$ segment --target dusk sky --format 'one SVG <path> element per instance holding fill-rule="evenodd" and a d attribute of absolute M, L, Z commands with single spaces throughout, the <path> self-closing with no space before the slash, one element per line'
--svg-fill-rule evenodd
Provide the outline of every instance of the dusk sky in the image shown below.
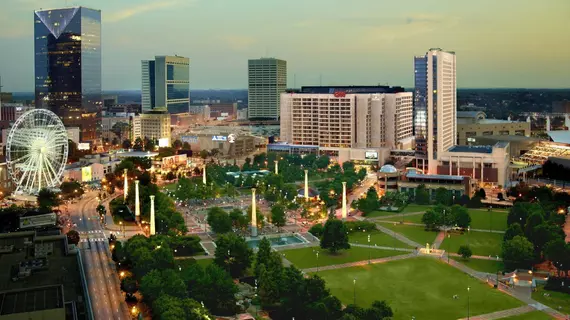
<path fill-rule="evenodd" d="M 474 87 L 570 88 L 570 0 L 483 0 L 473 1 L 451 0 L 406 0 L 396 1 L 362 0 L 136 0 L 68 0 L 67 5 L 81 5 L 102 10 L 103 90 L 140 89 L 140 61 L 159 55 L 179 55 L 191 58 L 191 89 L 226 89 L 247 87 L 247 59 L 268 56 L 288 60 L 288 86 L 317 85 L 322 74 L 322 85 L 358 85 L 387 84 L 409 87 L 413 85 L 413 57 L 435 47 L 457 52 L 458 88 Z M 64 7 L 66 0 L 0 0 L 0 73 L 5 91 L 33 91 L 33 10 Z"/>

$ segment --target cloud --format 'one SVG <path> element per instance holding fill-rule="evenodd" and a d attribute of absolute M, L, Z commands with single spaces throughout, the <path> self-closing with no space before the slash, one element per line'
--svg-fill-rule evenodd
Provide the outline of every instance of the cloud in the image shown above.
<path fill-rule="evenodd" d="M 159 9 L 176 6 L 184 3 L 188 4 L 189 1 L 175 0 L 165 0 L 161 1 L 157 1 L 148 3 L 141 4 L 137 6 L 126 8 L 122 10 L 116 11 L 112 13 L 105 17 L 105 20 L 109 22 L 116 22 L 124 20 L 143 13 L 154 10 Z"/>
<path fill-rule="evenodd" d="M 258 41 L 254 38 L 249 36 L 233 35 L 229 35 L 221 38 L 221 40 L 225 42 L 230 48 L 237 51 L 241 51 L 247 49 L 255 43 Z"/>

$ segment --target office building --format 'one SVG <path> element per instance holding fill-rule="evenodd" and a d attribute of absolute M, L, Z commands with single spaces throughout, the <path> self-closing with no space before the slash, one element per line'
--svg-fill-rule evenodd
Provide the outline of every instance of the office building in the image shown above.
<path fill-rule="evenodd" d="M 177 56 L 156 56 L 154 60 L 142 60 L 142 94 L 141 98 L 142 106 L 142 112 L 147 112 L 157 107 L 166 107 L 169 113 L 173 113 L 188 112 L 190 101 L 189 78 L 189 58 Z"/>
<path fill-rule="evenodd" d="M 171 146 L 171 117 L 165 107 L 161 108 L 156 108 L 151 111 L 133 117 L 132 125 L 133 135 L 133 140 L 139 138 L 143 139 L 146 138 L 153 140 L 158 141 L 158 146 L 165 147 Z"/>
<path fill-rule="evenodd" d="M 570 113 L 570 100 L 564 100 L 560 101 L 556 101 L 552 103 L 552 113 L 563 113 L 565 114 Z"/>
<path fill-rule="evenodd" d="M 416 149 L 416 166 L 425 172 L 433 174 L 437 172 L 437 162 L 440 154 L 456 144 L 457 135 L 456 118 L 456 57 L 454 52 L 447 52 L 435 47 L 422 56 L 416 56 L 414 60 L 415 74 L 414 107 L 415 116 L 414 120 Z"/>
<path fill-rule="evenodd" d="M 480 111 L 459 111 L 457 114 L 457 121 L 458 145 L 465 145 L 475 143 L 475 137 L 480 136 L 521 136 L 530 137 L 531 133 L 531 122 L 522 122 L 509 120 L 493 119 L 487 119 L 486 114 Z"/>
<path fill-rule="evenodd" d="M 248 60 L 248 119 L 278 119 L 280 115 L 279 106 L 280 108 L 280 94 L 286 91 L 287 83 L 287 61 L 273 58 L 261 58 Z"/>
<path fill-rule="evenodd" d="M 218 103 L 214 104 L 210 104 L 209 106 L 210 110 L 210 114 L 209 117 L 214 118 L 220 118 L 227 119 L 227 118 L 231 119 L 235 119 L 237 115 L 237 103 Z"/>
<path fill-rule="evenodd" d="M 413 122 L 413 105 L 411 92 L 385 93 L 358 93 L 348 94 L 343 91 L 335 91 L 331 93 L 322 94 L 306 93 L 285 93 L 281 95 L 281 109 L 280 140 L 293 145 L 306 146 L 318 146 L 320 151 L 338 157 L 340 161 L 351 160 L 362 160 L 381 161 L 387 157 L 391 149 L 411 149 L 413 142 L 412 126 Z M 387 92 L 381 87 L 377 90 L 381 92 Z"/>
<path fill-rule="evenodd" d="M 36 108 L 44 108 L 49 109 L 58 115 L 66 126 L 73 126 L 81 128 L 81 141 L 95 141 L 99 138 L 99 134 L 102 102 L 101 97 L 101 11 L 82 7 L 72 7 L 70 8 L 34 11 L 35 99 Z"/>

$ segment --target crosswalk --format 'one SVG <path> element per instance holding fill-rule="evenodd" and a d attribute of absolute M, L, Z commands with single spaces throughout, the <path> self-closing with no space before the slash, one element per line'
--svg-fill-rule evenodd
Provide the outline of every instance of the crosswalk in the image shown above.
<path fill-rule="evenodd" d="M 104 234 L 104 231 L 102 230 L 91 230 L 87 231 L 81 231 L 78 233 L 83 234 L 96 234 L 101 233 L 99 234 Z"/>
<path fill-rule="evenodd" d="M 81 239 L 80 242 L 86 243 L 87 242 L 104 242 L 109 241 L 105 238 L 89 238 L 85 239 Z"/>

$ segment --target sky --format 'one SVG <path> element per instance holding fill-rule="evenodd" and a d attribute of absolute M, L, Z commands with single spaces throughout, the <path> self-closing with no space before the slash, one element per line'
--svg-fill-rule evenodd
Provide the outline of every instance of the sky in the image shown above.
<path fill-rule="evenodd" d="M 570 0 L 410 0 L 390 1 L 368 0 L 66 0 L 0 0 L 0 74 L 5 91 L 33 91 L 33 10 L 80 5 L 102 10 L 102 90 L 141 89 L 140 61 L 159 55 L 179 55 L 191 58 L 191 89 L 234 89 L 247 87 L 247 59 L 272 56 L 288 61 L 288 87 L 299 87 L 303 85 L 368 85 L 383 84 L 413 87 L 413 56 L 423 54 L 430 48 L 437 47 L 457 52 L 457 87 L 462 88 L 570 88 Z"/>

